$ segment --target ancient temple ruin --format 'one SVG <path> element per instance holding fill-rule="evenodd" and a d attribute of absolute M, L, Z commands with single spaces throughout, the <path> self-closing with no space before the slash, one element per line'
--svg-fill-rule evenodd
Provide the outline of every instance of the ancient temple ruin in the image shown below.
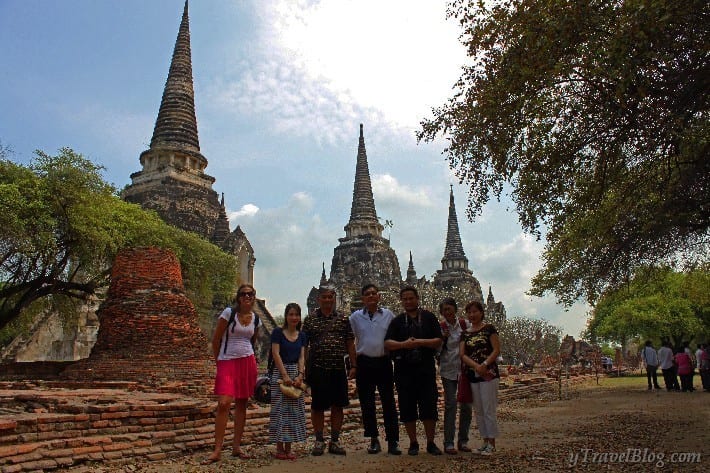
<path fill-rule="evenodd" d="M 498 321 L 505 321 L 505 308 L 502 302 L 496 302 L 489 286 L 488 299 L 484 301 L 480 283 L 469 268 L 460 235 L 452 187 L 450 191 L 450 197 L 446 241 L 442 262 L 442 269 L 437 271 L 432 281 L 417 276 L 410 250 L 406 277 L 403 281 L 397 256 L 388 239 L 382 236 L 383 227 L 378 218 L 375 206 L 364 139 L 363 125 L 361 123 L 350 219 L 344 229 L 346 234 L 335 248 L 331 264 L 330 277 L 326 277 L 325 264 L 323 267 L 319 285 L 329 284 L 335 287 L 338 298 L 338 308 L 346 312 L 361 307 L 360 288 L 367 283 L 375 283 L 383 293 L 389 293 L 390 304 L 403 285 L 411 285 L 425 292 L 434 293 L 438 297 L 444 294 L 478 300 L 485 304 L 486 315 Z M 307 298 L 308 311 L 313 311 L 317 306 L 317 287 L 313 286 Z"/>
<path fill-rule="evenodd" d="M 456 211 L 453 190 L 451 185 L 450 195 L 446 242 L 443 258 L 441 259 L 442 269 L 438 270 L 434 276 L 433 283 L 436 288 L 444 290 L 453 288 L 455 286 L 470 288 L 474 294 L 474 298 L 483 301 L 481 287 L 479 281 L 474 277 L 472 272 L 468 266 L 468 258 L 466 257 L 460 235 Z"/>
<path fill-rule="evenodd" d="M 239 282 L 252 283 L 255 260 L 253 247 L 239 226 L 231 233 L 224 203 L 224 194 L 220 198 L 212 186 L 216 179 L 206 173 L 207 159 L 200 151 L 194 96 L 189 26 L 188 5 L 186 1 L 158 114 L 149 149 L 140 154 L 141 170 L 130 175 L 132 183 L 123 190 L 121 195 L 126 201 L 139 204 L 144 208 L 155 210 L 164 221 L 179 228 L 196 233 L 237 257 Z"/>
<path fill-rule="evenodd" d="M 134 248 L 120 251 L 112 265 L 111 282 L 106 300 L 101 304 L 98 313 L 100 323 L 97 340 L 89 357 L 72 364 L 61 375 L 64 379 L 94 381 L 138 381 L 145 384 L 158 386 L 173 382 L 193 383 L 196 390 L 208 391 L 214 370 L 214 363 L 208 340 L 197 323 L 197 311 L 185 294 L 179 261 L 172 251 L 158 248 Z"/>

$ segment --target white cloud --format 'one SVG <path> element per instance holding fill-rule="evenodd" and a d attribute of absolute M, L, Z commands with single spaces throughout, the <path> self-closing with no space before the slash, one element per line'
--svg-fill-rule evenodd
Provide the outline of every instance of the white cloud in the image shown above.
<path fill-rule="evenodd" d="M 389 174 L 380 174 L 371 176 L 371 182 L 376 205 L 389 206 L 403 206 L 432 207 L 432 203 L 429 195 L 422 189 L 414 189 L 406 185 L 401 184 L 395 177 Z"/>
<path fill-rule="evenodd" d="M 429 107 L 438 105 L 446 99 L 465 59 L 465 50 L 458 40 L 459 30 L 455 22 L 445 20 L 446 1 L 368 0 L 341 0 L 337 2 L 295 2 L 288 0 L 274 0 L 272 7 L 276 13 L 268 31 L 277 45 L 287 51 L 293 62 L 299 64 L 313 76 L 327 78 L 329 87 L 335 92 L 346 93 L 360 104 L 382 110 L 387 119 L 412 127 L 418 118 L 429 112 Z"/>
<path fill-rule="evenodd" d="M 249 217 L 253 216 L 259 212 L 259 207 L 253 204 L 249 203 L 242 206 L 239 211 L 230 212 L 228 215 L 228 219 L 230 222 L 236 219 L 243 217 Z"/>

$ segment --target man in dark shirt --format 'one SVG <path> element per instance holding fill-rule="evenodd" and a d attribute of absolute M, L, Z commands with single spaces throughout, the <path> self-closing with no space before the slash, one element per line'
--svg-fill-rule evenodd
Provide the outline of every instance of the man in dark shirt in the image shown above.
<path fill-rule="evenodd" d="M 339 437 L 343 422 L 343 408 L 349 404 L 348 393 L 348 379 L 355 376 L 357 365 L 353 363 L 349 373 L 345 373 L 344 356 L 349 355 L 351 360 L 356 360 L 353 332 L 347 316 L 339 313 L 335 309 L 336 296 L 334 287 L 322 285 L 319 289 L 319 308 L 305 319 L 303 328 L 308 340 L 307 380 L 311 387 L 312 398 L 311 405 L 311 418 L 316 439 L 311 454 L 317 456 L 322 455 L 325 450 L 324 430 L 325 410 L 331 409 L 331 440 L 328 446 L 329 454 L 345 455 L 346 451 L 339 443 Z"/>
<path fill-rule="evenodd" d="M 438 393 L 436 381 L 435 353 L 443 341 L 440 325 L 435 315 L 419 307 L 419 297 L 416 288 L 407 285 L 400 292 L 400 301 L 405 311 L 392 320 L 385 337 L 385 348 L 391 353 L 394 360 L 394 378 L 398 394 L 400 418 L 404 424 L 410 440 L 409 455 L 418 455 L 419 449 L 416 434 L 416 420 L 420 419 L 423 423 L 427 441 L 427 452 L 433 455 L 442 455 L 441 451 L 434 442 L 435 430 L 438 413 L 437 405 Z"/>

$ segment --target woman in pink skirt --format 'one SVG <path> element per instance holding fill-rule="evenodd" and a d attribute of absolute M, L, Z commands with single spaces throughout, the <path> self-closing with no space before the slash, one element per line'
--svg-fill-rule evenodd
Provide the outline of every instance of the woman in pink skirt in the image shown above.
<path fill-rule="evenodd" d="M 202 463 L 207 464 L 219 461 L 230 409 L 233 401 L 235 405 L 234 426 L 234 436 L 232 450 L 232 456 L 244 459 L 248 458 L 242 451 L 240 445 L 245 423 L 247 402 L 254 392 L 257 375 L 257 366 L 253 349 L 253 342 L 257 335 L 257 326 L 256 317 L 252 310 L 256 292 L 251 284 L 242 284 L 237 291 L 237 301 L 234 308 L 227 307 L 220 315 L 212 341 L 212 345 L 217 367 L 214 394 L 218 396 L 218 401 L 215 425 L 215 443 L 214 452 Z"/>

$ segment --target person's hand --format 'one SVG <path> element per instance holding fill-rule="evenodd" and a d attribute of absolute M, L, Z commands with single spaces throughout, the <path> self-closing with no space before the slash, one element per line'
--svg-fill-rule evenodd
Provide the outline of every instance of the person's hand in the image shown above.
<path fill-rule="evenodd" d="M 293 380 L 293 385 L 298 388 L 300 388 L 302 384 L 302 380 L 300 375 Z"/>
<path fill-rule="evenodd" d="M 479 363 L 476 367 L 475 369 L 476 373 L 477 373 L 481 376 L 485 375 L 488 371 L 488 367 L 484 365 Z"/>
<path fill-rule="evenodd" d="M 285 385 L 289 386 L 293 384 L 293 382 L 289 376 L 288 375 L 284 377 L 283 380 L 282 380 Z"/>
<path fill-rule="evenodd" d="M 353 379 L 356 377 L 357 369 L 358 368 L 352 367 L 351 367 L 348 373 L 348 379 Z"/>

